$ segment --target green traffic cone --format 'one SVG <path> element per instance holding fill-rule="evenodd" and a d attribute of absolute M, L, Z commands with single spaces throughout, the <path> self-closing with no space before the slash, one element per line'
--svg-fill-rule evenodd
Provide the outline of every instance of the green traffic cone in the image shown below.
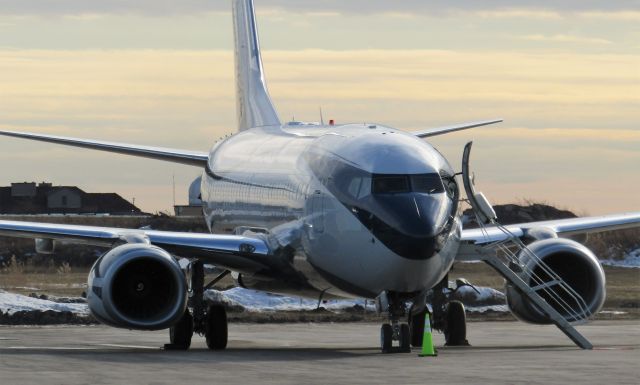
<path fill-rule="evenodd" d="M 437 352 L 434 347 L 433 344 L 432 329 L 431 331 L 430 316 L 428 311 L 425 315 L 425 322 L 424 329 L 422 346 L 422 350 L 419 355 L 420 357 L 431 356 L 437 356 Z"/>

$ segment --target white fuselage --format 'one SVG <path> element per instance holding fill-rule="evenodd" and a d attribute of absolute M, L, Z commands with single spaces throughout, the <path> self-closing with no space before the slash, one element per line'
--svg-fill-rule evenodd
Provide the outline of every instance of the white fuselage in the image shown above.
<path fill-rule="evenodd" d="M 242 281 L 260 289 L 311 296 L 321 293 L 338 296 L 374 297 L 383 291 L 414 293 L 433 287 L 449 270 L 458 249 L 461 225 L 457 208 L 458 190 L 451 167 L 441 154 L 423 140 L 397 130 L 373 124 L 354 124 L 339 126 L 291 126 L 255 128 L 240 132 L 216 144 L 211 151 L 209 163 L 202 179 L 201 193 L 206 221 L 212 233 L 241 234 L 248 232 L 263 233 L 275 251 L 270 262 L 274 269 L 252 276 L 242 275 Z M 405 189 L 385 190 L 391 183 L 405 180 L 412 183 Z M 440 183 L 440 187 L 428 188 L 428 183 Z M 441 175 L 449 182 L 442 189 Z"/>

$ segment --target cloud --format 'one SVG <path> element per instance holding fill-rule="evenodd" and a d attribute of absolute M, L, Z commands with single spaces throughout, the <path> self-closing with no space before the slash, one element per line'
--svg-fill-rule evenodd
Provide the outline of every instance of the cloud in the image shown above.
<path fill-rule="evenodd" d="M 542 19 L 549 20 L 559 20 L 563 19 L 563 15 L 559 11 L 555 10 L 516 8 L 508 8 L 506 9 L 500 9 L 480 11 L 475 12 L 475 15 L 482 18 L 489 18 L 493 19 L 496 18 L 500 19 L 507 18 Z"/>
<path fill-rule="evenodd" d="M 640 21 L 640 11 L 626 10 L 619 11 L 607 12 L 599 11 L 580 12 L 576 16 L 587 19 L 605 20 L 616 21 Z"/>
<path fill-rule="evenodd" d="M 563 53 L 465 52 L 449 50 L 305 50 L 297 51 L 264 51 L 264 61 L 271 94 L 282 119 L 318 120 L 318 106 L 322 106 L 326 119 L 335 118 L 339 123 L 350 121 L 377 121 L 405 129 L 417 129 L 498 116 L 507 119 L 502 125 L 471 130 L 432 140 L 457 165 L 462 145 L 470 138 L 477 139 L 474 158 L 492 200 L 503 201 L 523 197 L 552 200 L 573 207 L 557 190 L 557 180 L 537 171 L 556 169 L 572 181 L 593 180 L 594 171 L 598 173 L 598 185 L 611 187 L 605 192 L 589 192 L 591 200 L 605 202 L 601 207 L 579 206 L 602 211 L 624 205 L 624 190 L 640 189 L 636 166 L 640 160 L 640 130 L 637 124 L 640 101 L 637 91 L 640 57 L 631 55 L 603 55 Z M 0 96 L 1 128 L 207 151 L 217 137 L 236 131 L 232 51 L 146 50 L 86 50 L 82 51 L 0 50 Z M 171 204 L 171 173 L 177 173 L 179 202 L 186 200 L 186 186 L 199 170 L 145 160 L 2 138 L 0 142 L 0 162 L 11 165 L 19 155 L 19 167 L 4 167 L 0 185 L 19 180 L 50 180 L 58 184 L 79 184 L 90 191 L 104 191 L 109 185 L 124 196 L 136 196 L 136 202 L 149 211 L 168 208 Z M 524 177 L 536 179 L 535 190 L 531 181 L 516 182 Z M 49 158 L 46 168 L 41 161 Z"/>
<path fill-rule="evenodd" d="M 0 0 L 0 12 L 4 14 L 38 14 L 53 15 L 118 13 L 131 14 L 142 14 L 155 16 L 227 11 L 231 8 L 228 1 L 194 0 L 168 1 L 146 0 L 102 0 L 98 1 L 72 0 L 45 1 L 39 0 Z M 454 2 L 442 0 L 427 1 L 417 0 L 390 1 L 386 0 L 329 0 L 321 1 L 279 0 L 258 0 L 255 7 L 260 9 L 280 8 L 295 12 L 324 12 L 353 14 L 392 13 L 443 13 L 455 10 L 467 10 L 471 11 L 505 9 L 513 9 L 513 2 L 505 0 L 489 0 L 480 2 L 473 0 L 458 1 Z M 552 10 L 562 12 L 593 11 L 618 11 L 637 8 L 637 2 L 633 0 L 607 1 L 590 0 L 544 1 L 524 0 L 518 2 L 518 8 L 531 9 Z"/>
<path fill-rule="evenodd" d="M 608 40 L 600 38 L 584 37 L 572 35 L 562 34 L 550 35 L 535 34 L 527 35 L 519 37 L 524 40 L 546 42 L 572 43 L 593 44 L 612 44 L 612 42 Z"/>

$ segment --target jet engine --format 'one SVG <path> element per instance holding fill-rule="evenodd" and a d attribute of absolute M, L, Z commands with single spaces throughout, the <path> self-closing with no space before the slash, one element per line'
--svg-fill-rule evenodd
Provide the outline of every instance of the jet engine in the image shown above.
<path fill-rule="evenodd" d="M 176 323 L 185 312 L 187 301 L 187 283 L 186 278 L 177 261 L 166 251 L 158 247 L 146 244 L 134 243 L 117 246 L 106 253 L 92 266 L 88 281 L 87 300 L 91 313 L 100 321 L 111 326 L 131 329 L 150 330 L 166 329 Z"/>
<path fill-rule="evenodd" d="M 595 255 L 585 246 L 572 240 L 560 238 L 551 238 L 532 242 L 527 247 L 537 258 L 523 250 L 519 253 L 519 259 L 523 267 L 520 277 L 532 287 L 538 286 L 543 282 L 551 282 L 553 278 L 540 260 L 578 294 L 582 297 L 583 301 L 577 299 L 575 295 L 569 291 L 562 290 L 558 285 L 552 285 L 537 291 L 543 298 L 569 322 L 579 321 L 597 313 L 601 308 L 606 297 L 604 271 Z M 525 297 L 513 286 L 507 283 L 506 288 L 507 303 L 512 313 L 522 321 L 538 324 L 548 324 L 552 321 L 534 304 Z"/>

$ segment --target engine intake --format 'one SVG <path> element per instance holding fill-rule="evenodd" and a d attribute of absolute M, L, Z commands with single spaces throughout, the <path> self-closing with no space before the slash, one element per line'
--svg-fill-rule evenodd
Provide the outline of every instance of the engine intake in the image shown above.
<path fill-rule="evenodd" d="M 146 244 L 125 244 L 110 250 L 95 263 L 89 275 L 87 299 L 92 314 L 102 322 L 112 326 L 132 329 L 157 330 L 166 328 L 176 323 L 184 313 L 187 301 L 187 284 L 185 276 L 176 260 L 166 251 L 158 247 Z"/>
<path fill-rule="evenodd" d="M 584 304 L 581 309 L 572 295 L 556 286 L 551 286 L 545 290 L 537 291 L 543 298 L 569 322 L 578 321 L 587 318 L 600 310 L 604 302 L 606 295 L 604 271 L 595 255 L 585 246 L 572 240 L 560 238 L 552 238 L 536 241 L 528 245 L 528 248 L 567 284 L 583 298 Z M 551 324 L 549 317 L 519 292 L 514 286 L 507 284 L 506 288 L 507 304 L 514 315 L 523 321 L 538 324 Z M 536 280 L 535 276 L 545 283 L 553 280 L 537 259 L 522 251 L 519 255 L 520 261 L 525 268 L 521 276 L 532 288 L 541 282 Z"/>

